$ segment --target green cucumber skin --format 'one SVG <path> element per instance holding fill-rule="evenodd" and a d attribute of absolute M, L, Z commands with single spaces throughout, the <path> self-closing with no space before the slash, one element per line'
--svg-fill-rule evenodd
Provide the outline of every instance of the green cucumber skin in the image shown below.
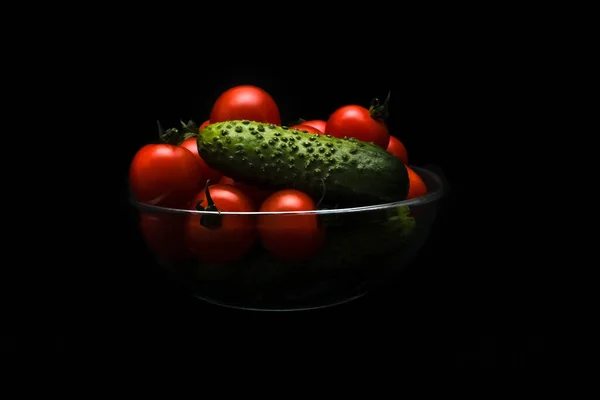
<path fill-rule="evenodd" d="M 407 171 L 401 160 L 378 146 L 353 139 L 342 139 L 324 135 L 316 135 L 295 129 L 250 121 L 225 121 L 209 125 L 199 132 L 197 139 L 198 152 L 209 166 L 236 180 L 257 184 L 274 189 L 294 188 L 303 191 L 317 199 L 321 197 L 324 183 L 326 188 L 325 199 L 326 204 L 353 205 L 367 205 L 404 200 L 408 194 L 409 180 Z"/>

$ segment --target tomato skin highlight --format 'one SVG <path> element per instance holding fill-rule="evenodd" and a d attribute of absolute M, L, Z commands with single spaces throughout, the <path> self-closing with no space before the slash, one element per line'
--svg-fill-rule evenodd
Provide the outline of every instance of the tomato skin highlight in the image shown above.
<path fill-rule="evenodd" d="M 281 125 L 280 113 L 277 105 L 272 97 L 264 89 L 250 85 L 241 85 L 229 89 L 222 93 L 217 99 L 213 106 L 210 117 L 211 123 L 215 123 L 230 120 L 246 120 Z"/>
<path fill-rule="evenodd" d="M 201 125 L 200 124 L 199 131 L 201 131 L 207 126 L 211 124 L 210 118 L 209 120 L 205 120 Z"/>
<path fill-rule="evenodd" d="M 357 105 L 346 105 L 335 110 L 327 120 L 325 133 L 339 138 L 352 137 L 365 142 L 371 142 L 386 150 L 389 142 L 389 132 L 385 123 L 374 119 L 367 108 Z"/>
<path fill-rule="evenodd" d="M 224 175 L 219 182 L 220 183 L 234 186 L 239 189 L 252 199 L 255 205 L 259 207 L 265 199 L 275 192 L 275 190 L 261 188 L 254 185 L 247 184 L 242 182 L 237 182 L 233 179 Z"/>
<path fill-rule="evenodd" d="M 222 177 L 219 182 L 220 184 L 235 185 L 235 181 L 231 178 L 226 176 L 222 176 Z"/>
<path fill-rule="evenodd" d="M 210 216 L 218 218 L 219 226 L 211 227 L 202 224 L 202 214 L 187 215 L 185 230 L 185 237 L 187 246 L 197 259 L 203 262 L 218 264 L 232 263 L 242 258 L 250 251 L 257 241 L 257 235 L 254 217 L 250 215 L 232 215 Z M 255 212 L 256 208 L 251 199 L 236 187 L 222 184 L 216 184 L 209 187 L 210 195 L 217 209 L 222 212 Z M 196 205 L 200 200 L 202 206 L 208 206 L 208 200 L 206 194 L 206 190 L 202 190 L 190 203 L 189 209 L 196 210 Z"/>
<path fill-rule="evenodd" d="M 321 133 L 325 134 L 326 128 L 326 121 L 320 120 L 311 120 L 303 122 L 299 125 L 310 126 L 320 131 Z"/>
<path fill-rule="evenodd" d="M 387 151 L 391 153 L 400 159 L 405 165 L 409 165 L 408 158 L 408 154 L 406 148 L 402 142 L 394 136 L 390 135 L 389 139 L 389 143 L 387 149 Z"/>
<path fill-rule="evenodd" d="M 182 214 L 156 213 L 148 212 L 141 212 L 140 217 L 140 225 L 142 236 L 148 247 L 155 253 L 157 257 L 165 261 L 184 261 L 192 258 L 192 254 L 187 248 L 185 241 L 185 220 L 186 216 Z"/>
<path fill-rule="evenodd" d="M 413 170 L 409 167 L 405 166 L 407 170 L 409 178 L 410 183 L 409 190 L 407 197 L 409 199 L 420 197 L 426 195 L 428 192 L 427 186 L 419 175 Z"/>
<path fill-rule="evenodd" d="M 315 255 L 325 242 L 325 231 L 319 226 L 317 214 L 309 215 L 259 215 L 257 225 L 261 244 L 273 257 L 280 260 L 289 261 L 305 259 Z M 296 190 L 280 190 L 268 197 L 262 204 L 259 210 L 261 212 L 292 211 L 307 211 L 315 209 L 315 204 L 311 197 L 304 193 Z"/>
<path fill-rule="evenodd" d="M 188 202 L 205 183 L 200 166 L 194 154 L 187 149 L 179 146 L 167 144 L 149 144 L 142 147 L 135 155 L 130 166 L 129 177 L 130 186 L 136 200 L 149 204 L 184 209 Z"/>
<path fill-rule="evenodd" d="M 292 129 L 305 130 L 310 133 L 313 134 L 323 134 L 325 133 L 316 128 L 312 126 L 308 125 L 306 125 L 303 123 L 304 124 L 300 124 L 292 126 L 289 128 Z"/>
<path fill-rule="evenodd" d="M 203 176 L 205 180 L 210 180 L 211 184 L 219 182 L 221 178 L 221 174 L 220 172 L 209 167 L 199 154 L 197 146 L 197 139 L 192 137 L 185 140 L 179 145 L 185 148 L 192 152 L 197 159 Z"/>

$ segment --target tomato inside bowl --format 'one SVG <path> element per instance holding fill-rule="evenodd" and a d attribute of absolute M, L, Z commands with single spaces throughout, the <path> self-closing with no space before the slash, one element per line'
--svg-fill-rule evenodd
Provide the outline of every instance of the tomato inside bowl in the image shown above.
<path fill-rule="evenodd" d="M 138 211 L 141 232 L 147 240 L 149 250 L 170 278 L 182 284 L 191 295 L 216 304 L 245 309 L 286 311 L 319 308 L 350 301 L 394 280 L 411 261 L 426 241 L 435 219 L 444 191 L 444 184 L 436 173 L 425 168 L 411 167 L 421 178 L 427 187 L 427 194 L 404 201 L 351 208 L 322 209 L 302 211 L 243 211 L 213 211 L 192 205 L 186 209 L 169 208 L 143 203 L 131 198 L 131 203 Z M 238 192 L 230 188 L 230 193 L 223 193 L 224 197 Z"/>

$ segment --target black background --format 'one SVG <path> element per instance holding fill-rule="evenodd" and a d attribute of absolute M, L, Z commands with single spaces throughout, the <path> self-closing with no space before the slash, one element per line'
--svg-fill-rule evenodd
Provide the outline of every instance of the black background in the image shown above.
<path fill-rule="evenodd" d="M 167 26 L 157 26 L 155 34 L 145 35 L 154 26 L 118 25 L 120 36 L 90 39 L 96 50 L 81 49 L 68 71 L 75 71 L 73 104 L 61 123 L 76 113 L 104 139 L 85 158 L 86 171 L 97 177 L 97 185 L 88 189 L 99 204 L 93 229 L 87 226 L 82 248 L 93 249 L 93 261 L 77 264 L 56 282 L 65 292 L 46 308 L 49 334 L 40 342 L 45 349 L 64 352 L 172 351 L 210 353 L 245 348 L 281 351 L 309 348 L 321 355 L 337 349 L 354 356 L 378 354 L 425 365 L 526 367 L 544 365 L 548 356 L 548 340 L 542 326 L 543 317 L 532 281 L 534 275 L 519 268 L 502 251 L 502 218 L 497 211 L 498 189 L 489 183 L 486 159 L 500 157 L 496 139 L 501 127 L 493 115 L 503 101 L 499 88 L 508 80 L 502 60 L 487 51 L 491 42 L 448 22 L 433 29 L 431 25 L 408 29 L 395 20 L 385 32 L 348 23 L 344 31 L 277 39 L 261 30 L 255 35 L 216 38 L 182 23 L 181 29 L 191 42 L 164 36 Z M 434 164 L 444 173 L 450 188 L 429 241 L 415 261 L 393 286 L 342 306 L 308 312 L 264 313 L 233 310 L 210 305 L 184 295 L 157 271 L 139 236 L 135 223 L 135 209 L 127 203 L 126 184 L 128 166 L 136 150 L 157 137 L 156 120 L 168 127 L 190 118 L 200 123 L 209 117 L 211 106 L 220 93 L 237 84 L 254 84 L 268 91 L 279 105 L 283 123 L 304 119 L 326 119 L 335 108 L 347 104 L 368 105 L 373 96 L 383 98 L 392 90 L 389 130 L 406 144 L 411 163 L 420 166 Z M 19 348 L 19 333 L 7 332 L 6 349 Z"/>

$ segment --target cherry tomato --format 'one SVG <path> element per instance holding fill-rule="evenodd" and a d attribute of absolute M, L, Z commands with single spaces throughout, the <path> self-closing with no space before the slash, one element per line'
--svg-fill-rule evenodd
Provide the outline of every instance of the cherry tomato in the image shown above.
<path fill-rule="evenodd" d="M 289 127 L 292 129 L 305 130 L 312 134 L 323 134 L 323 132 L 316 128 L 315 127 L 303 124 L 299 124 Z"/>
<path fill-rule="evenodd" d="M 279 110 L 273 98 L 265 91 L 259 87 L 248 85 L 241 85 L 229 89 L 220 95 L 213 106 L 210 117 L 210 122 L 215 123 L 230 120 L 247 120 L 280 125 L 281 123 Z"/>
<path fill-rule="evenodd" d="M 187 248 L 185 240 L 185 228 L 186 216 L 182 214 L 154 213 L 145 212 L 140 213 L 140 226 L 143 238 L 150 249 L 161 259 L 167 261 L 182 261 L 191 258 L 192 254 Z"/>
<path fill-rule="evenodd" d="M 185 235 L 188 248 L 200 261 L 214 263 L 230 263 L 238 260 L 248 253 L 256 242 L 257 236 L 253 216 L 249 215 L 206 215 L 194 214 L 187 216 Z M 213 210 L 212 206 L 216 207 L 216 210 L 223 212 L 255 212 L 256 208 L 252 200 L 236 187 L 222 184 L 217 184 L 208 187 L 210 199 L 207 195 L 206 188 L 199 193 L 190 204 L 190 209 L 197 209 L 196 205 L 200 202 L 200 206 L 208 211 Z"/>
<path fill-rule="evenodd" d="M 210 180 L 211 183 L 217 183 L 221 178 L 221 173 L 209 167 L 199 154 L 197 146 L 197 139 L 193 137 L 187 139 L 182 142 L 180 146 L 186 148 L 196 156 L 198 162 L 205 180 Z"/>
<path fill-rule="evenodd" d="M 339 138 L 352 137 L 365 142 L 371 142 L 386 150 L 389 142 L 389 132 L 385 123 L 372 117 L 370 112 L 367 108 L 357 105 L 346 105 L 334 111 L 327 121 L 325 133 Z"/>
<path fill-rule="evenodd" d="M 233 185 L 232 186 L 236 183 L 235 182 L 233 179 L 226 176 L 222 176 L 222 177 L 219 182 L 221 184 Z"/>
<path fill-rule="evenodd" d="M 326 121 L 320 120 L 309 120 L 311 121 L 306 121 L 301 123 L 301 125 L 310 126 L 317 129 L 318 130 L 322 133 L 325 133 L 326 129 Z"/>
<path fill-rule="evenodd" d="M 252 199 L 255 205 L 260 206 L 265 199 L 275 192 L 274 190 L 266 189 L 261 188 L 254 185 L 247 184 L 242 182 L 237 182 L 229 177 L 223 176 L 219 183 L 224 184 L 232 185 L 243 191 L 244 193 Z"/>
<path fill-rule="evenodd" d="M 207 126 L 211 124 L 211 121 L 209 120 L 204 121 L 201 125 L 200 124 L 199 131 L 201 131 Z"/>
<path fill-rule="evenodd" d="M 130 166 L 129 179 L 131 188 L 136 199 L 140 202 L 174 208 L 184 208 L 189 200 L 204 186 L 205 182 L 200 166 L 194 154 L 184 147 L 167 144 L 149 144 L 141 148 L 134 157 Z"/>
<path fill-rule="evenodd" d="M 294 260 L 303 259 L 313 256 L 325 242 L 325 233 L 318 223 L 317 215 L 311 215 L 259 215 L 257 223 L 260 239 L 263 246 L 274 257 L 283 260 Z M 315 209 L 315 204 L 311 197 L 303 192 L 289 189 L 277 191 L 266 199 L 258 210 L 262 212 L 295 211 L 306 211 Z"/>
<path fill-rule="evenodd" d="M 389 145 L 388 143 L 387 151 L 391 153 L 397 157 L 406 165 L 408 165 L 408 158 L 407 151 L 404 145 L 400 140 L 395 137 L 390 135 L 389 140 Z"/>
<path fill-rule="evenodd" d="M 409 167 L 405 166 L 407 170 L 409 178 L 410 183 L 409 190 L 407 197 L 409 199 L 420 197 L 426 195 L 428 192 L 427 186 L 419 175 L 413 170 Z"/>

